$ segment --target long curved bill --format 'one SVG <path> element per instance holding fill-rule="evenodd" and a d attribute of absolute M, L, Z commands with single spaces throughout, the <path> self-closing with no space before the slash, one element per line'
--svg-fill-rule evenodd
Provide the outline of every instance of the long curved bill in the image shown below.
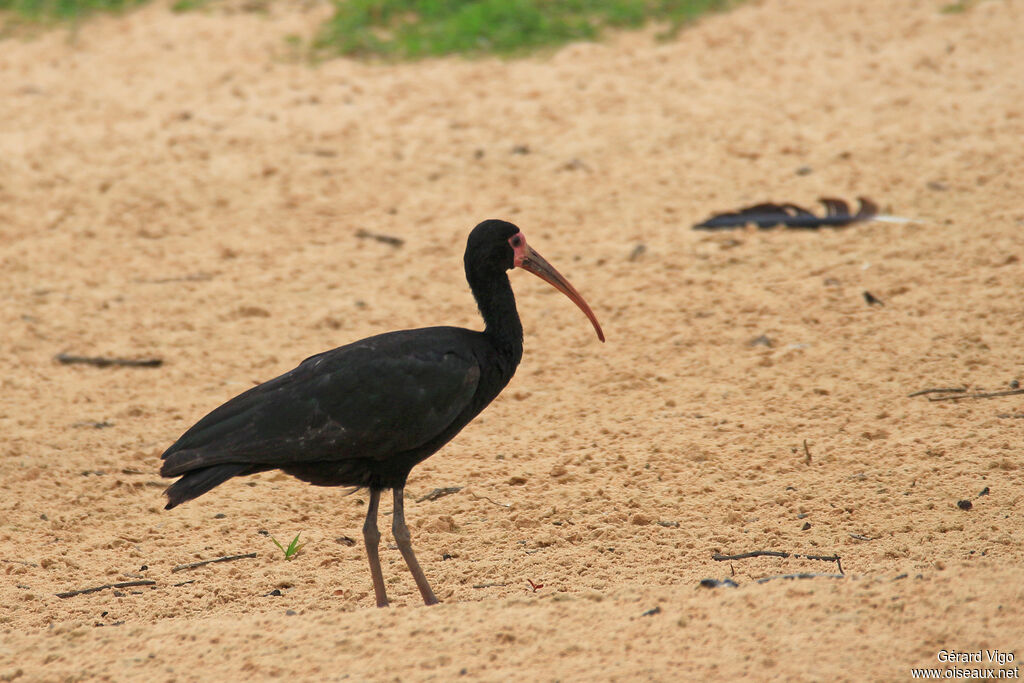
<path fill-rule="evenodd" d="M 594 313 L 584 299 L 570 283 L 550 264 L 530 246 L 523 244 L 516 254 L 515 265 L 529 271 L 554 287 L 564 294 L 581 309 L 591 322 L 601 343 L 605 341 L 602 329 Z"/>

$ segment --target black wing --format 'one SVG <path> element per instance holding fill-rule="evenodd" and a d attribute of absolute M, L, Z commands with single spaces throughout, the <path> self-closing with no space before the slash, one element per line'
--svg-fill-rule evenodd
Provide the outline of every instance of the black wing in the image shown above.
<path fill-rule="evenodd" d="M 455 328 L 428 328 L 379 335 L 308 358 L 295 369 L 239 395 L 210 413 L 185 433 L 163 455 L 162 476 L 173 477 L 197 468 L 229 463 L 276 466 L 354 458 L 381 459 L 419 447 L 442 433 L 471 403 L 480 378 L 480 367 L 470 347 Z"/>

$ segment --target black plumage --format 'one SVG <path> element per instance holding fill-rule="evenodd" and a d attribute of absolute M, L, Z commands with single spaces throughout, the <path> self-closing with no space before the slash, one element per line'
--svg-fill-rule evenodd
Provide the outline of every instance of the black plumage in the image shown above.
<path fill-rule="evenodd" d="M 858 197 L 859 207 L 857 213 L 851 213 L 849 205 L 843 199 L 827 198 L 818 199 L 826 211 L 825 216 L 818 216 L 799 206 L 789 203 L 763 203 L 743 208 L 737 211 L 714 214 L 704 221 L 693 226 L 697 230 L 715 230 L 739 228 L 749 224 L 754 224 L 760 229 L 767 229 L 781 224 L 789 228 L 806 229 L 817 229 L 823 227 L 842 227 L 857 222 L 871 220 L 878 215 L 878 207 L 872 201 L 864 197 Z"/>
<path fill-rule="evenodd" d="M 378 606 L 387 605 L 377 552 L 376 514 L 381 490 L 395 490 L 394 535 L 427 604 L 437 602 L 413 555 L 404 518 L 402 494 L 410 469 L 445 445 L 498 395 L 511 379 L 522 357 L 522 329 L 506 270 L 519 266 L 538 275 L 567 295 L 588 315 L 603 342 L 603 333 L 585 301 L 556 270 L 528 246 L 519 229 L 508 222 L 492 220 L 481 223 L 470 233 L 464 258 L 466 275 L 486 325 L 483 333 L 449 326 L 391 332 L 371 337 L 308 358 L 291 371 L 242 393 L 208 414 L 186 432 L 162 456 L 161 476 L 180 478 L 167 489 L 168 510 L 206 492 L 233 477 L 279 469 L 313 485 L 366 487 L 371 497 L 364 532 Z"/>

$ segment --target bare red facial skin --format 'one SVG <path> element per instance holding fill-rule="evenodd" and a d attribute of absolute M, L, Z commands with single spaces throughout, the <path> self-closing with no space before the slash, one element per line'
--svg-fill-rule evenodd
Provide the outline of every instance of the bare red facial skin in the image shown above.
<path fill-rule="evenodd" d="M 514 252 L 514 266 L 519 267 L 532 273 L 553 286 L 564 294 L 579 307 L 590 320 L 601 342 L 605 341 L 602 329 L 593 312 L 583 298 L 567 280 L 537 252 L 527 245 L 525 236 L 520 232 L 510 237 L 508 241 Z"/>
<path fill-rule="evenodd" d="M 526 256 L 526 251 L 528 248 L 525 236 L 520 231 L 508 239 L 509 243 L 514 251 L 514 267 L 522 267 L 523 260 Z"/>

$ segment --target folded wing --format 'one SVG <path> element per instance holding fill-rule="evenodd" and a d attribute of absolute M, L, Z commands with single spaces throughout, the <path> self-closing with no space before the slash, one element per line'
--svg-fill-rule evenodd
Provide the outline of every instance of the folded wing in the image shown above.
<path fill-rule="evenodd" d="M 426 330 L 412 330 L 373 337 L 308 358 L 293 370 L 237 396 L 205 416 L 164 453 L 161 475 L 171 477 L 212 465 L 231 464 L 272 467 L 355 458 L 380 460 L 417 448 L 441 434 L 471 403 L 481 375 L 477 360 L 459 343 L 439 343 L 436 333 L 424 344 Z"/>

